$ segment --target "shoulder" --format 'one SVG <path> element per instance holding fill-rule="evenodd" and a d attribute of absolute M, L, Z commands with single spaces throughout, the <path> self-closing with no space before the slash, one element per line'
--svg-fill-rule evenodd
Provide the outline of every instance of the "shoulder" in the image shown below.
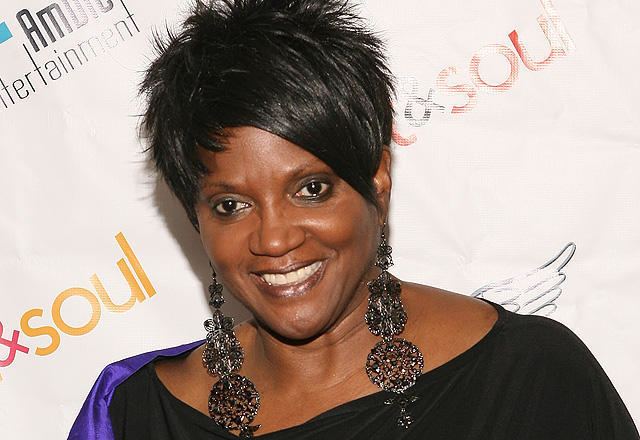
<path fill-rule="evenodd" d="M 137 429 L 149 420 L 151 408 L 156 408 L 152 411 L 157 415 L 162 407 L 161 398 L 163 386 L 157 373 L 157 366 L 163 364 L 179 364 L 186 358 L 188 358 L 201 347 L 202 341 L 195 342 L 167 349 L 158 350 L 133 357 L 120 362 L 130 364 L 129 372 L 114 390 L 108 403 L 108 409 L 113 428 L 117 438 L 121 438 L 125 423 L 130 430 L 135 424 Z"/>
<path fill-rule="evenodd" d="M 487 302 L 464 295 L 429 286 L 404 282 L 402 286 L 403 302 L 409 314 L 409 322 L 412 322 L 416 332 L 421 334 L 428 333 L 434 333 L 438 334 L 442 332 L 449 337 L 453 336 L 475 338 L 484 336 L 498 320 L 498 310 Z"/>
<path fill-rule="evenodd" d="M 447 326 L 450 330 L 458 324 L 460 329 L 475 330 L 481 333 L 489 330 L 498 319 L 497 309 L 487 302 L 464 295 L 438 288 L 414 283 L 402 282 L 402 289 L 403 301 L 413 315 L 409 318 L 419 323 L 420 327 L 433 323 L 439 326 Z"/>
<path fill-rule="evenodd" d="M 437 288 L 413 283 L 402 283 L 402 290 L 403 300 L 409 316 L 405 337 L 415 342 L 426 357 L 425 371 L 438 367 L 466 351 L 483 339 L 493 328 L 498 320 L 498 310 L 488 303 L 474 298 Z"/>
<path fill-rule="evenodd" d="M 510 378 L 510 383 L 518 382 L 521 390 L 526 389 L 526 393 L 540 403 L 536 410 L 536 419 L 541 422 L 534 428 L 540 431 L 540 438 L 579 438 L 575 434 L 585 432 L 580 438 L 639 439 L 633 420 L 610 379 L 600 364 L 582 340 L 565 325 L 550 318 L 530 315 L 521 315 L 505 311 L 505 319 L 493 353 L 495 371 L 498 375 Z M 558 413 L 563 415 L 562 424 L 558 424 Z"/>
<path fill-rule="evenodd" d="M 506 310 L 499 305 L 460 294 L 428 286 L 410 283 L 403 283 L 403 293 L 406 297 L 410 322 L 414 323 L 409 336 L 414 338 L 433 357 L 434 367 L 466 351 L 491 333 L 497 351 L 505 360 L 518 361 L 528 360 L 536 363 L 553 364 L 559 367 L 566 366 L 570 370 L 587 365 L 600 369 L 592 354 L 578 336 L 567 327 L 561 323 L 545 317 L 528 315 L 520 315 Z"/>
<path fill-rule="evenodd" d="M 145 378 L 141 375 L 136 375 L 142 368 L 161 356 L 176 356 L 189 351 L 200 345 L 201 341 L 196 342 L 166 349 L 158 350 L 137 355 L 113 363 L 104 368 L 98 377 L 88 395 L 72 427 L 68 438 L 72 440 L 90 438 L 98 438 L 98 433 L 109 433 L 112 429 L 109 413 L 109 407 L 114 399 L 117 390 L 125 390 L 126 386 L 120 386 L 128 382 L 132 386 L 141 386 L 139 381 Z"/>
<path fill-rule="evenodd" d="M 149 390 L 152 386 L 153 382 L 153 362 L 150 362 L 128 376 L 118 385 L 114 389 L 108 404 L 110 413 L 113 415 L 114 408 L 120 408 L 130 404 L 132 399 L 139 399 L 143 396 L 148 395 Z"/>
<path fill-rule="evenodd" d="M 91 394 L 101 398 L 108 403 L 110 402 L 113 394 L 123 384 L 131 379 L 138 378 L 145 375 L 136 373 L 142 372 L 143 368 L 158 359 L 167 358 L 177 358 L 189 353 L 201 345 L 202 341 L 194 342 L 168 348 L 156 350 L 135 355 L 107 365 L 101 372 L 92 389 Z"/>
<path fill-rule="evenodd" d="M 517 359 L 526 359 L 541 366 L 545 365 L 553 368 L 558 373 L 565 371 L 569 374 L 576 374 L 580 376 L 588 376 L 604 374 L 599 364 L 585 343 L 570 329 L 565 325 L 547 317 L 531 315 L 521 315 L 505 310 L 505 321 L 501 339 L 501 347 L 503 351 L 510 353 Z"/>
<path fill-rule="evenodd" d="M 532 315 L 522 315 L 508 311 L 496 304 L 500 311 L 500 317 L 492 343 L 490 354 L 494 363 L 501 371 L 516 374 L 520 372 L 531 380 L 536 378 L 545 384 L 544 388 L 556 390 L 571 390 L 580 394 L 595 387 L 614 388 L 607 375 L 595 357 L 583 341 L 570 329 L 565 325 L 547 317 Z"/>
<path fill-rule="evenodd" d="M 585 346 L 577 335 L 565 325 L 560 322 L 550 318 L 542 316 L 530 315 L 523 315 L 505 310 L 508 333 L 514 337 L 521 338 L 535 338 L 537 341 L 546 345 L 554 346 L 558 343 L 562 344 L 567 343 L 576 344 L 579 346 Z"/>

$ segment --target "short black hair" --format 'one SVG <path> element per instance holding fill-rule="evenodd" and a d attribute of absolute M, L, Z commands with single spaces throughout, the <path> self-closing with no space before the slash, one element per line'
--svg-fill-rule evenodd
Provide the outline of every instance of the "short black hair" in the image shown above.
<path fill-rule="evenodd" d="M 183 205 L 192 224 L 198 228 L 195 208 L 205 168 L 197 156 L 198 145 L 214 152 L 223 150 L 224 128 L 253 125 L 294 143 L 322 160 L 367 200 L 377 205 L 372 179 L 379 165 L 383 147 L 390 144 L 393 117 L 392 102 L 394 92 L 393 81 L 384 53 L 384 43 L 366 25 L 346 0 L 200 0 L 193 5 L 180 30 L 155 37 L 158 56 L 147 69 L 139 91 L 148 98 L 141 122 L 141 132 L 148 140 L 148 150 L 157 169 Z"/>

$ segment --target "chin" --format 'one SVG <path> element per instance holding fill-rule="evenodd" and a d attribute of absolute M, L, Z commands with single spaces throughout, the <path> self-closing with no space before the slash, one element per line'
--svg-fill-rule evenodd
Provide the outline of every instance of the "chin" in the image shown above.
<path fill-rule="evenodd" d="M 291 315 L 284 313 L 279 313 L 277 319 L 272 320 L 268 319 L 256 318 L 260 325 L 274 337 L 293 345 L 301 345 L 309 342 L 323 335 L 331 327 L 331 321 L 328 319 L 321 319 L 317 312 L 303 313 L 299 311 L 294 311 Z M 300 316 L 305 314 L 306 317 Z"/>

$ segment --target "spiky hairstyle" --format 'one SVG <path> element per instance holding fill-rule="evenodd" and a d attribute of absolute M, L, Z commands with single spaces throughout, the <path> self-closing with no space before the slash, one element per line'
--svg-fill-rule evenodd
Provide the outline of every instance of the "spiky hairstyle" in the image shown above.
<path fill-rule="evenodd" d="M 254 126 L 286 139 L 321 159 L 368 201 L 376 203 L 372 179 L 379 165 L 382 148 L 391 142 L 393 82 L 384 54 L 382 43 L 345 0 L 209 0 L 195 3 L 180 30 L 155 39 L 158 55 L 147 70 L 140 89 L 148 100 L 141 124 L 142 133 L 148 140 L 148 148 L 157 169 L 184 207 L 191 222 L 197 227 L 195 207 L 200 188 L 199 183 L 205 170 L 197 155 L 198 145 L 212 151 L 223 151 L 224 128 Z"/>

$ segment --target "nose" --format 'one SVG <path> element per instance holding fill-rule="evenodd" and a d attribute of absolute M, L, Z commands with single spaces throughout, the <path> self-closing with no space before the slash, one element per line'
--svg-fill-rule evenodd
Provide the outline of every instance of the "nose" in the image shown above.
<path fill-rule="evenodd" d="M 305 241 L 305 232 L 292 213 L 269 209 L 263 211 L 259 217 L 255 230 L 251 234 L 249 242 L 250 251 L 255 255 L 278 257 L 285 255 L 289 252 L 299 247 Z"/>

